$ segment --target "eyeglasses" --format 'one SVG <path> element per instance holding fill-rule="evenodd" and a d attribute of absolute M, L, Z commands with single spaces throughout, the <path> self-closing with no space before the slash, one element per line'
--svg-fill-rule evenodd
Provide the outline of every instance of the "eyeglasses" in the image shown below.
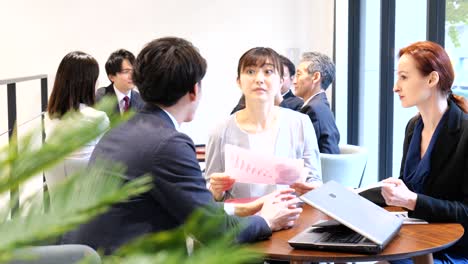
<path fill-rule="evenodd" d="M 133 69 L 124 69 L 119 72 L 121 74 L 132 74 L 133 73 Z"/>

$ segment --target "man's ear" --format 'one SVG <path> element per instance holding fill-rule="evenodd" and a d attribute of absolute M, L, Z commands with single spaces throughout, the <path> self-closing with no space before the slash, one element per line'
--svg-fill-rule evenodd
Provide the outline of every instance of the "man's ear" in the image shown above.
<path fill-rule="evenodd" d="M 113 83 L 114 83 L 115 75 L 109 74 L 108 74 L 108 79 Z"/>
<path fill-rule="evenodd" d="M 193 92 L 189 92 L 189 95 L 190 101 L 196 101 L 201 95 L 201 88 L 198 82 L 194 85 Z"/>
<path fill-rule="evenodd" d="M 438 85 L 439 81 L 439 75 L 437 71 L 433 71 L 429 74 L 429 78 L 428 82 L 430 86 L 434 86 Z"/>
<path fill-rule="evenodd" d="M 312 79 L 313 83 L 319 83 L 321 80 L 321 73 L 319 72 L 314 72 L 312 75 Z"/>

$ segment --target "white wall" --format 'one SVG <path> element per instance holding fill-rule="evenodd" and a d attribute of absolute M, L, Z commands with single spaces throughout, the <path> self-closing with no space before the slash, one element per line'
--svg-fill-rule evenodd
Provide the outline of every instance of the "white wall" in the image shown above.
<path fill-rule="evenodd" d="M 97 59 L 101 66 L 100 85 L 108 85 L 103 66 L 109 54 L 119 48 L 125 48 L 137 54 L 144 44 L 155 38 L 169 35 L 187 38 L 195 44 L 208 62 L 208 71 L 203 82 L 203 95 L 202 102 L 194 122 L 184 125 L 183 129 L 198 143 L 206 142 L 207 133 L 214 123 L 226 117 L 235 105 L 240 94 L 235 82 L 237 61 L 243 52 L 254 46 L 269 46 L 284 54 L 296 57 L 292 59 L 296 62 L 301 52 L 312 50 L 317 50 L 331 55 L 333 30 L 333 1 L 309 0 L 284 1 L 280 0 L 252 0 L 229 1 L 202 0 L 196 1 L 183 0 L 163 1 L 146 0 L 130 2 L 118 0 L 90 1 L 92 0 L 74 1 L 51 0 L 47 1 L 13 1 L 1 0 L 0 33 L 2 39 L 0 53 L 0 79 L 45 73 L 49 75 L 49 88 L 52 88 L 54 75 L 60 61 L 65 54 L 73 50 L 81 50 L 89 53 Z M 28 102 L 39 101 L 39 97 L 33 96 L 19 99 Z M 2 123 L 6 122 L 6 109 L 1 109 Z M 0 128 L 4 131 L 4 123 Z M 37 112 L 36 108 L 31 112 Z"/>
<path fill-rule="evenodd" d="M 99 61 L 101 72 L 99 80 L 101 86 L 109 84 L 104 69 L 105 61 L 111 52 L 120 48 L 126 48 L 137 55 L 144 44 L 155 38 L 172 35 L 185 38 L 191 41 L 208 61 L 208 70 L 203 83 L 203 97 L 195 121 L 185 125 L 181 128 L 193 138 L 195 143 L 206 143 L 208 132 L 215 123 L 227 117 L 237 102 L 240 94 L 235 82 L 238 59 L 246 50 L 255 46 L 268 46 L 298 62 L 300 54 L 305 51 L 320 51 L 332 57 L 333 25 L 333 1 L 313 0 L 249 0 L 227 1 L 203 0 L 174 0 L 170 1 L 154 0 L 127 1 L 117 0 L 83 0 L 79 1 L 45 0 L 0 0 L 0 79 L 12 78 L 40 74 L 49 74 L 49 93 L 50 93 L 57 67 L 64 55 L 72 50 L 82 50 L 94 56 Z M 33 81 L 18 84 L 18 124 L 23 123 L 39 114 L 40 110 L 40 81 Z M 0 86 L 0 134 L 7 129 L 6 86 Z M 0 147 L 7 143 L 7 135 L 0 136 Z M 33 181 L 37 189 L 42 185 L 40 176 Z M 22 126 L 23 131 L 30 126 Z"/>

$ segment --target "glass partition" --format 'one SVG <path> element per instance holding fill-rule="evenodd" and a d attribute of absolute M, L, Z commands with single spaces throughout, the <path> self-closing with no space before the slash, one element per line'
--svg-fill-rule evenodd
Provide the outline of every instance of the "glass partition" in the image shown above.
<path fill-rule="evenodd" d="M 464 0 L 446 0 L 446 11 L 445 34 L 445 47 L 452 61 L 455 72 L 455 80 L 452 88 L 454 93 L 468 98 L 468 22 L 468 1 Z"/>

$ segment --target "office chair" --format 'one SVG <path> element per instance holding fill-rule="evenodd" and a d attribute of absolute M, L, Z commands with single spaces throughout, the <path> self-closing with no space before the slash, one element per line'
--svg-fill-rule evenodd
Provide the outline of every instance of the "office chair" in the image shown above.
<path fill-rule="evenodd" d="M 77 263 L 85 259 L 91 264 L 100 264 L 101 260 L 96 251 L 88 246 L 82 245 L 52 245 L 48 246 L 39 246 L 20 249 L 14 252 L 13 260 L 6 263 L 9 264 L 72 264 Z"/>
<path fill-rule="evenodd" d="M 366 148 L 352 145 L 339 145 L 340 154 L 328 154 L 320 153 L 321 166 L 322 172 L 322 179 L 324 183 L 330 180 L 334 180 L 344 185 L 344 186 L 356 188 L 361 186 L 367 162 L 368 154 Z"/>

